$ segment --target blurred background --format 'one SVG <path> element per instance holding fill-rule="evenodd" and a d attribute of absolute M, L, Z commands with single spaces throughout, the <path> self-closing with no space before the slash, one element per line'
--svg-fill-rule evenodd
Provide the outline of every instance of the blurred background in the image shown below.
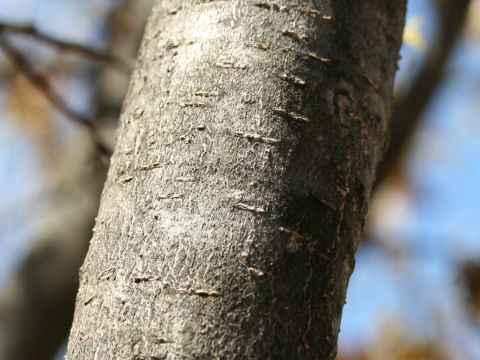
<path fill-rule="evenodd" d="M 338 360 L 480 359 L 480 176 L 480 47 L 480 0 L 410 0 L 399 71 L 396 80 L 395 113 L 392 122 L 391 148 L 379 170 L 364 239 L 356 258 L 356 268 L 350 282 L 341 328 Z M 86 252 L 114 137 L 114 130 L 142 34 L 153 0 L 0 0 L 0 360 L 25 359 L 47 360 L 63 358 L 72 315 L 79 267 Z"/>

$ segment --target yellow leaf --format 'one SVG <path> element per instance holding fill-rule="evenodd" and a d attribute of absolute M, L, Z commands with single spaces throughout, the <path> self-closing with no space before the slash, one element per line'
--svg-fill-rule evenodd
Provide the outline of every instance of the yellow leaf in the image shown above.
<path fill-rule="evenodd" d="M 404 44 L 406 44 L 423 53 L 426 49 L 426 44 L 421 28 L 423 24 L 423 17 L 417 15 L 410 18 L 407 22 L 404 30 L 403 37 Z"/>

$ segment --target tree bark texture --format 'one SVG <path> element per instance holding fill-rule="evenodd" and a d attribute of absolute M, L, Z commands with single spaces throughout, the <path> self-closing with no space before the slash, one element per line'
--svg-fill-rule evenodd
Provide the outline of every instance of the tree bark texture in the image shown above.
<path fill-rule="evenodd" d="M 67 359 L 334 359 L 337 339 L 348 280 L 354 266 L 354 255 L 361 235 L 376 166 L 385 149 L 393 83 L 404 20 L 405 1 L 284 1 L 277 3 L 241 0 L 229 1 L 158 1 L 149 21 L 137 65 L 124 106 L 114 152 L 91 245 L 82 269 Z"/>

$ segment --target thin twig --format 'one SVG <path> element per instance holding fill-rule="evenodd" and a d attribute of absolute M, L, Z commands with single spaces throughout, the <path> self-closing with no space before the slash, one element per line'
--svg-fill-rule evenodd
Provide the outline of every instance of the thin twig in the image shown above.
<path fill-rule="evenodd" d="M 109 155 L 111 152 L 100 140 L 93 120 L 69 108 L 52 87 L 49 81 L 41 74 L 35 71 L 24 56 L 16 49 L 15 49 L 5 37 L 0 35 L 0 47 L 4 52 L 7 57 L 18 69 L 26 79 L 44 95 L 54 107 L 71 119 L 85 127 L 90 131 L 98 149 L 103 155 Z"/>
<path fill-rule="evenodd" d="M 133 70 L 133 61 L 129 60 L 121 59 L 111 54 L 98 51 L 88 47 L 77 44 L 71 43 L 56 39 L 47 35 L 43 34 L 31 26 L 23 26 L 10 24 L 0 23 L 0 32 L 5 30 L 11 32 L 31 36 L 49 45 L 57 48 L 60 50 L 75 53 L 81 56 L 95 60 L 105 62 L 128 74 Z"/>

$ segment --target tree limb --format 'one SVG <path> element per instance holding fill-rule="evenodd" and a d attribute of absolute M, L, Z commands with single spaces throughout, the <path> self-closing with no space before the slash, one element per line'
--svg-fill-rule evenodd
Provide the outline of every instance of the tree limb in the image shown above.
<path fill-rule="evenodd" d="M 377 161 L 384 149 L 388 128 L 387 110 L 391 107 L 393 79 L 403 26 L 405 1 L 318 1 L 300 0 L 283 4 L 243 1 L 157 1 L 147 26 L 138 63 L 124 105 L 111 164 L 90 249 L 81 271 L 75 316 L 66 359 L 140 359 L 181 358 L 204 359 L 334 359 L 336 344 L 348 280 L 354 265 L 354 254 L 360 239 Z"/>
<path fill-rule="evenodd" d="M 4 30 L 15 33 L 31 36 L 51 46 L 58 48 L 59 50 L 71 52 L 90 59 L 98 61 L 102 61 L 110 64 L 120 70 L 128 74 L 132 71 L 133 67 L 132 61 L 119 58 L 111 54 L 100 52 L 92 49 L 88 47 L 59 40 L 39 32 L 32 26 L 23 26 L 10 24 L 0 23 L 0 32 Z"/>
<path fill-rule="evenodd" d="M 470 4 L 470 0 L 447 0 L 438 2 L 439 14 L 439 24 L 438 35 L 426 58 L 420 73 L 406 95 L 400 98 L 395 102 L 391 127 L 391 138 L 389 148 L 378 168 L 376 184 L 380 184 L 390 173 L 402 154 L 402 149 L 418 124 L 421 115 L 443 77 L 446 63 L 460 33 Z"/>
<path fill-rule="evenodd" d="M 4 36 L 0 36 L 0 47 L 11 61 L 18 69 L 50 102 L 54 107 L 71 119 L 85 127 L 90 131 L 93 138 L 100 153 L 104 155 L 110 154 L 111 152 L 100 140 L 93 120 L 69 108 L 53 88 L 48 80 L 43 75 L 39 73 L 32 67 L 24 56 L 10 44 L 10 43 Z M 0 34 L 2 29 L 0 28 Z"/>
<path fill-rule="evenodd" d="M 84 257 L 91 232 L 92 222 L 97 210 L 99 194 L 105 171 L 105 164 L 99 161 L 95 162 L 95 155 L 88 134 L 84 134 L 75 140 L 75 144 L 62 160 L 67 164 L 64 174 L 55 191 L 45 199 L 40 199 L 35 219 L 38 226 L 33 240 L 32 249 L 19 269 L 8 281 L 0 293 L 0 359 L 30 359 L 43 360 L 50 359 L 57 350 L 60 343 L 64 340 L 71 322 L 75 294 L 78 283 L 78 269 Z"/>

